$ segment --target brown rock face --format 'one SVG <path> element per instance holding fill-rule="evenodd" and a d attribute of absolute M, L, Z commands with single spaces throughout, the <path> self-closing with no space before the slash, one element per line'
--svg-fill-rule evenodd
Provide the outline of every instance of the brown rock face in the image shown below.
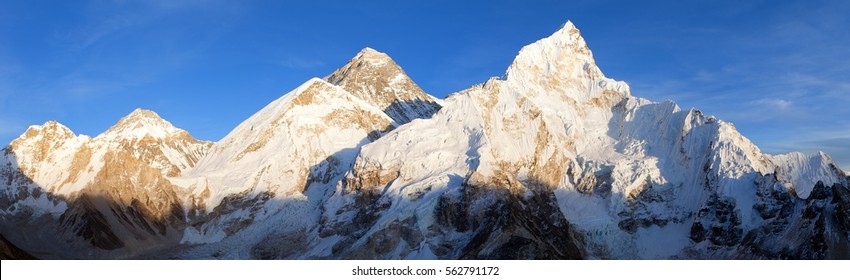
<path fill-rule="evenodd" d="M 194 139 L 185 131 L 175 128 L 153 112 L 139 109 L 122 119 L 114 126 L 96 138 L 74 135 L 70 130 L 55 122 L 49 122 L 42 126 L 35 126 L 5 149 L 6 166 L 2 174 L 7 185 L 2 202 L 4 208 L 14 210 L 3 216 L 11 221 L 19 222 L 20 230 L 38 231 L 43 237 L 2 233 L 24 249 L 31 248 L 49 258 L 122 258 L 178 244 L 185 226 L 184 211 L 180 201 L 180 190 L 167 178 L 180 175 L 182 171 L 193 166 L 209 147 L 210 143 Z M 55 207 L 50 216 L 35 207 L 21 203 L 31 198 L 45 198 L 47 203 Z M 27 215 L 39 222 L 28 221 Z M 11 192 L 19 195 L 8 196 Z"/>
<path fill-rule="evenodd" d="M 400 125 L 417 118 L 428 118 L 440 109 L 437 99 L 427 94 L 387 55 L 369 48 L 365 48 L 348 63 L 325 78 L 328 82 L 342 87 L 353 95 L 382 110 Z"/>

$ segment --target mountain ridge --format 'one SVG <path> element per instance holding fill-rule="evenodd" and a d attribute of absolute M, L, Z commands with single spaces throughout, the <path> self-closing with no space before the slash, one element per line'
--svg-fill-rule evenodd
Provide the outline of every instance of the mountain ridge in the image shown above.
<path fill-rule="evenodd" d="M 46 246 L 56 241 L 26 238 L 4 226 L 1 234 L 18 247 L 47 253 L 37 257 L 86 258 L 130 258 L 437 259 L 664 259 L 668 258 L 703 259 L 849 258 L 850 202 L 848 175 L 825 153 L 766 155 L 728 123 L 695 109 L 683 110 L 672 101 L 654 102 L 632 95 L 628 84 L 605 77 L 576 26 L 569 21 L 551 35 L 522 48 L 501 78 L 494 78 L 439 100 L 421 90 L 388 55 L 367 47 L 324 79 L 313 78 L 264 107 L 215 144 L 196 140 L 150 111 L 137 109 L 98 137 L 77 136 L 56 121 L 34 126 L 4 149 L 0 178 L 9 183 L 0 194 L 0 215 L 28 232 L 41 225 L 77 242 L 70 248 Z M 80 158 L 104 159 L 102 164 L 86 165 L 91 171 L 77 185 L 57 184 Z M 21 220 L 32 212 L 38 223 Z"/>

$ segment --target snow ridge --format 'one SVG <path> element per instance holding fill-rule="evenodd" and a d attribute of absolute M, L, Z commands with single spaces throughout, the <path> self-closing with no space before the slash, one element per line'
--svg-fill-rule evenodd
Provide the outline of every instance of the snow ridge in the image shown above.
<path fill-rule="evenodd" d="M 200 142 L 151 111 L 137 109 L 98 137 L 79 136 L 55 121 L 32 127 L 7 147 L 0 158 L 0 181 L 7 183 L 0 193 L 0 216 L 6 221 L 25 221 L 8 228 L 61 231 L 56 240 L 34 240 L 14 230 L 0 233 L 20 247 L 38 252 L 51 251 L 42 244 L 61 244 L 61 240 L 82 240 L 49 256 L 74 257 L 234 258 L 483 259 L 600 258 L 604 259 L 731 258 L 769 259 L 792 258 L 845 258 L 850 238 L 850 184 L 846 175 L 826 153 L 766 155 L 731 124 L 694 109 L 684 110 L 671 101 L 656 102 L 633 96 L 627 84 L 603 76 L 579 30 L 569 21 L 551 35 L 522 48 L 502 78 L 493 78 L 440 100 L 423 92 L 389 56 L 368 47 L 324 79 L 313 78 L 268 104 L 216 143 Z M 109 199 L 109 204 L 92 200 L 93 196 Z M 49 217 L 30 224 L 30 216 Z"/>

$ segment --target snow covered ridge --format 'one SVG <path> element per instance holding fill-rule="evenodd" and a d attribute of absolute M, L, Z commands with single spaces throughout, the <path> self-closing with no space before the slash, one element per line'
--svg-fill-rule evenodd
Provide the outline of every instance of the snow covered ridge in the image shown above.
<path fill-rule="evenodd" d="M 0 153 L 0 234 L 12 245 L 40 258 L 333 259 L 555 259 L 576 258 L 629 259 L 782 259 L 850 259 L 850 186 L 847 175 L 825 153 L 765 155 L 730 124 L 695 109 L 683 110 L 671 101 L 659 103 L 633 96 L 627 84 L 603 76 L 579 31 L 570 21 L 550 36 L 522 48 L 502 78 L 493 78 L 440 100 L 423 92 L 388 55 L 366 47 L 346 64 L 323 79 L 314 78 L 267 105 L 215 143 L 199 141 L 148 110 L 136 110 L 98 137 L 78 136 L 57 122 L 32 127 Z"/>

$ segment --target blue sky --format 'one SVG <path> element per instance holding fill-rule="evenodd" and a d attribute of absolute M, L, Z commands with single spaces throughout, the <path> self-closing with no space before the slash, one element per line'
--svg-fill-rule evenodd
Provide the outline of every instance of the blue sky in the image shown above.
<path fill-rule="evenodd" d="M 549 35 L 570 18 L 583 33 L 601 69 L 609 77 L 630 83 L 634 95 L 658 101 L 671 99 L 685 109 L 695 107 L 735 124 L 741 132 L 768 153 L 825 150 L 845 169 L 850 169 L 850 15 L 850 1 L 340 1 L 300 3 L 285 1 L 14 1 L 0 0 L 0 142 L 7 143 L 22 133 L 27 126 L 55 119 L 80 134 L 97 135 L 137 107 L 150 109 L 201 139 L 217 140 L 263 106 L 312 77 L 323 77 L 339 67 L 365 46 L 372 47 L 393 57 L 423 89 L 439 98 L 503 73 L 521 47 Z"/>

